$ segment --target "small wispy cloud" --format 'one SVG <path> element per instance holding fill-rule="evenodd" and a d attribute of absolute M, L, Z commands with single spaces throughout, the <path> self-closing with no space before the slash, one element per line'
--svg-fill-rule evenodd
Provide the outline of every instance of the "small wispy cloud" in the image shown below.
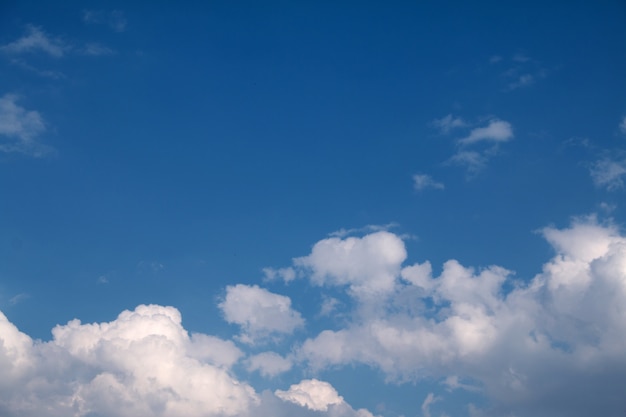
<path fill-rule="evenodd" d="M 532 86 L 548 75 L 548 71 L 541 63 L 525 54 L 517 53 L 512 56 L 509 60 L 505 60 L 498 55 L 498 60 L 494 61 L 492 56 L 489 61 L 491 64 L 502 61 L 503 65 L 508 64 L 507 69 L 500 74 L 506 83 L 506 87 L 502 91 L 509 92 L 515 90 Z"/>
<path fill-rule="evenodd" d="M 17 104 L 19 97 L 14 94 L 5 94 L 0 100 L 0 152 L 17 152 L 36 157 L 42 157 L 54 152 L 53 148 L 42 144 L 37 141 L 37 137 L 46 130 L 46 126 L 42 117 L 37 111 L 27 110 Z"/>
<path fill-rule="evenodd" d="M 90 24 L 103 24 L 109 26 L 114 32 L 122 32 L 126 30 L 127 24 L 127 20 L 125 15 L 122 11 L 116 10 L 110 12 L 101 10 L 84 10 L 82 16 L 83 22 Z"/>
<path fill-rule="evenodd" d="M 462 150 L 455 153 L 447 162 L 453 164 L 462 166 L 466 168 L 467 172 L 471 176 L 475 175 L 481 171 L 485 168 L 488 161 L 488 157 L 484 154 L 482 152 L 465 150 Z"/>
<path fill-rule="evenodd" d="M 53 57 L 58 58 L 62 57 L 71 47 L 61 39 L 52 37 L 46 34 L 44 31 L 37 27 L 32 25 L 26 25 L 26 34 L 22 37 L 11 43 L 1 46 L 0 45 L 0 50 L 6 53 L 13 54 L 19 54 L 31 52 L 43 52 Z"/>
<path fill-rule="evenodd" d="M 468 145 L 480 142 L 506 142 L 513 138 L 513 131 L 510 123 L 502 120 L 492 119 L 486 127 L 474 128 L 467 137 L 463 138 L 457 142 L 461 145 Z"/>
<path fill-rule="evenodd" d="M 610 191 L 614 191 L 624 187 L 624 177 L 626 177 L 626 158 L 621 160 L 605 158 L 594 163 L 590 169 L 590 174 L 596 187 L 605 188 Z"/>
<path fill-rule="evenodd" d="M 63 73 L 59 71 L 49 70 L 44 70 L 37 68 L 34 66 L 29 64 L 23 60 L 18 58 L 13 58 L 9 60 L 11 64 L 42 77 L 56 80 L 66 78 L 66 77 Z"/>
<path fill-rule="evenodd" d="M 436 119 L 431 122 L 432 126 L 436 127 L 442 134 L 446 134 L 457 128 L 467 127 L 467 124 L 462 118 L 453 116 L 452 114 L 449 114 L 444 117 L 440 119 Z"/>
<path fill-rule="evenodd" d="M 427 395 L 427 396 L 421 406 L 423 417 L 431 417 L 430 406 L 436 402 L 441 400 L 441 397 L 435 396 L 432 392 Z"/>
<path fill-rule="evenodd" d="M 88 43 L 82 51 L 86 55 L 95 56 L 114 55 L 115 51 L 107 47 L 100 44 L 94 43 Z"/>
<path fill-rule="evenodd" d="M 10 299 L 9 298 L 9 302 L 11 305 L 15 305 L 31 297 L 30 296 L 30 295 L 26 293 L 21 293 L 14 296 Z"/>
<path fill-rule="evenodd" d="M 445 189 L 445 185 L 441 182 L 434 180 L 430 175 L 424 174 L 414 174 L 413 177 L 414 188 L 419 191 L 430 188 L 442 190 Z"/>
<path fill-rule="evenodd" d="M 626 135 L 626 117 L 625 115 L 622 119 L 620 125 L 619 123 L 619 128 L 621 132 L 622 133 Z"/>

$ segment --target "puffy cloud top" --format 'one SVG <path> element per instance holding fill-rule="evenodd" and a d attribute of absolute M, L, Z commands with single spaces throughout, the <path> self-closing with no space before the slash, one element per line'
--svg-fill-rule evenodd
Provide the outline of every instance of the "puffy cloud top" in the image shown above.
<path fill-rule="evenodd" d="M 335 238 L 324 239 L 314 245 L 310 255 L 294 259 L 295 266 L 307 268 L 311 271 L 311 281 L 318 285 L 348 285 L 353 295 L 362 299 L 383 295 L 392 291 L 402 263 L 407 255 L 404 243 L 397 235 L 386 231 L 379 231 L 360 238 L 354 237 L 349 237 L 345 239 Z"/>
<path fill-rule="evenodd" d="M 234 286 L 228 286 L 226 290 L 226 296 L 219 305 L 227 322 L 238 324 L 242 329 L 241 340 L 249 344 L 265 338 L 273 334 L 290 333 L 296 328 L 303 325 L 304 321 L 299 313 L 291 308 L 291 301 L 288 297 L 272 293 L 255 285 L 251 286 L 240 284 Z"/>

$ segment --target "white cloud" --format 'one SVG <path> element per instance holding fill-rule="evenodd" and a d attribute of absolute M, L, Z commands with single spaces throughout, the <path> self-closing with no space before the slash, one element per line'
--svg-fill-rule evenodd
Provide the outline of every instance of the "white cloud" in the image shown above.
<path fill-rule="evenodd" d="M 17 104 L 18 100 L 18 96 L 14 94 L 6 94 L 0 98 L 0 152 L 18 152 L 37 157 L 41 157 L 52 153 L 53 149 L 38 142 L 36 138 L 47 129 L 39 112 L 25 109 Z M 2 136 L 9 139 L 1 140 Z"/>
<path fill-rule="evenodd" d="M 468 173 L 473 175 L 476 174 L 485 168 L 488 161 L 488 157 L 484 153 L 476 151 L 466 150 L 460 150 L 453 155 L 449 160 L 449 162 L 458 165 L 464 166 L 467 170 Z"/>
<path fill-rule="evenodd" d="M 247 383 L 237 380 L 231 373 L 230 368 L 242 354 L 231 342 L 203 334 L 190 334 L 182 327 L 180 314 L 176 308 L 142 304 L 132 311 L 124 311 L 112 322 L 84 324 L 77 320 L 54 327 L 52 340 L 48 342 L 36 341 L 19 331 L 0 311 L 0 414 L 4 417 L 138 417 L 227 417 L 255 417 L 261 415 L 284 417 L 296 415 L 304 417 L 374 417 L 366 410 L 354 410 L 341 398 L 329 383 L 305 380 L 286 391 L 277 391 L 281 396 L 265 391 L 260 395 Z"/>
<path fill-rule="evenodd" d="M 274 377 L 279 374 L 289 371 L 292 367 L 292 361 L 274 352 L 263 352 L 250 357 L 247 361 L 247 370 L 251 372 L 258 371 L 263 377 Z"/>
<path fill-rule="evenodd" d="M 626 405 L 620 390 L 626 383 L 626 338 L 626 261 L 626 239 L 614 226 L 598 224 L 592 217 L 575 220 L 567 229 L 545 228 L 542 233 L 557 253 L 528 284 L 516 283 L 510 291 L 502 289 L 512 274 L 504 268 L 493 266 L 477 271 L 452 260 L 445 263 L 439 277 L 432 277 L 432 269 L 427 262 L 403 268 L 400 275 L 411 284 L 397 286 L 385 309 L 377 309 L 374 314 L 356 314 L 347 326 L 338 330 L 325 330 L 302 344 L 295 354 L 313 369 L 360 363 L 379 368 L 390 380 L 401 381 L 442 377 L 446 386 L 474 391 L 480 388 L 492 404 L 486 415 L 521 415 L 587 416 L 596 412 L 603 415 L 617 415 Z"/>
<path fill-rule="evenodd" d="M 619 123 L 619 128 L 621 132 L 621 133 L 626 134 L 626 117 L 625 115 L 622 119 L 620 125 Z"/>
<path fill-rule="evenodd" d="M 40 51 L 47 53 L 47 54 L 56 58 L 62 57 L 70 47 L 59 38 L 53 38 L 49 36 L 39 28 L 31 25 L 26 26 L 27 34 L 19 39 L 6 45 L 0 46 L 0 50 L 6 53 L 17 54 Z"/>
<path fill-rule="evenodd" d="M 342 404 L 344 400 L 337 392 L 332 385 L 327 382 L 314 379 L 302 381 L 298 384 L 291 385 L 288 391 L 283 391 L 279 390 L 275 391 L 275 395 L 285 401 L 288 401 L 316 411 L 327 411 L 329 406 Z"/>
<path fill-rule="evenodd" d="M 343 239 L 333 237 L 317 242 L 308 256 L 294 259 L 294 265 L 310 272 L 310 280 L 317 285 L 349 286 L 350 292 L 358 298 L 363 299 L 382 296 L 393 291 L 400 266 L 407 256 L 404 243 L 397 235 L 384 231 L 368 234 L 364 238 L 350 237 Z"/>
<path fill-rule="evenodd" d="M 622 160 L 614 160 L 606 158 L 598 161 L 591 167 L 590 172 L 594 184 L 598 187 L 606 188 L 607 190 L 612 191 L 623 188 L 624 184 L 623 178 L 626 174 L 626 159 Z"/>
<path fill-rule="evenodd" d="M 442 183 L 434 180 L 430 175 L 422 174 L 417 174 L 413 176 L 414 184 L 414 188 L 417 190 L 422 190 L 428 188 L 441 189 L 441 190 L 445 189 L 445 185 Z"/>
<path fill-rule="evenodd" d="M 421 406 L 423 417 L 431 417 L 430 406 L 434 403 L 441 400 L 441 397 L 439 397 L 435 396 L 432 392 L 427 395 L 427 396 Z"/>
<path fill-rule="evenodd" d="M 435 126 L 442 134 L 446 134 L 457 128 L 467 127 L 467 123 L 463 119 L 459 117 L 455 117 L 451 114 L 449 114 L 444 117 L 440 119 L 436 119 L 431 122 L 433 126 Z"/>
<path fill-rule="evenodd" d="M 138 416 L 175 416 L 240 415 L 258 402 L 258 397 L 251 387 L 234 379 L 226 369 L 212 365 L 195 354 L 199 345 L 205 342 L 190 338 L 182 326 L 179 312 L 175 308 L 143 304 L 132 311 L 124 311 L 113 322 L 96 324 L 82 324 L 77 319 L 53 329 L 53 340 L 45 343 L 32 340 L 19 331 L 0 313 L 0 364 L 1 382 L 0 409 L 4 416 L 107 416 L 133 417 Z"/>
<path fill-rule="evenodd" d="M 265 276 L 265 280 L 269 281 L 273 281 L 277 279 L 281 279 L 287 283 L 294 280 L 297 276 L 297 275 L 294 269 L 290 267 L 276 269 L 268 267 L 262 270 Z"/>
<path fill-rule="evenodd" d="M 472 129 L 468 136 L 459 140 L 458 143 L 462 145 L 468 145 L 480 142 L 496 142 L 494 143 L 506 142 L 513 138 L 513 132 L 511 124 L 508 122 L 496 119 L 492 119 L 486 127 Z"/>
<path fill-rule="evenodd" d="M 239 284 L 226 287 L 226 296 L 219 306 L 222 311 L 227 322 L 239 325 L 243 329 L 239 339 L 245 343 L 255 343 L 277 334 L 290 334 L 298 327 L 303 326 L 304 322 L 299 312 L 292 309 L 289 297 L 272 293 L 255 285 L 251 286 Z"/>

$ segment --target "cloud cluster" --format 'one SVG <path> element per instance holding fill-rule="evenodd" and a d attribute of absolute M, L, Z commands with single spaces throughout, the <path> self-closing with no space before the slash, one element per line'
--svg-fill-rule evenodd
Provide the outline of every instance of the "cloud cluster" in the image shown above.
<path fill-rule="evenodd" d="M 486 125 L 472 128 L 465 136 L 455 140 L 456 152 L 444 163 L 462 166 L 467 170 L 468 177 L 472 177 L 484 169 L 490 159 L 499 153 L 499 146 L 513 139 L 514 135 L 513 128 L 510 122 L 491 117 Z M 431 125 L 438 129 L 440 134 L 449 134 L 454 130 L 467 129 L 470 125 L 461 118 L 449 114 L 443 118 L 432 120 Z M 422 190 L 427 188 L 444 189 L 444 184 L 433 179 L 430 175 L 422 174 L 417 174 L 413 177 L 415 189 Z"/>
<path fill-rule="evenodd" d="M 285 391 L 257 393 L 250 385 L 235 378 L 230 368 L 243 354 L 232 342 L 203 334 L 190 334 L 182 327 L 180 314 L 176 308 L 142 304 L 132 311 L 124 311 L 112 322 L 85 324 L 75 320 L 53 328 L 53 339 L 49 342 L 35 341 L 20 331 L 0 312 L 0 415 L 7 417 L 63 417 L 71 415 L 78 417 L 136 417 L 227 416 L 250 417 L 260 415 L 287 416 L 295 414 L 305 416 L 374 417 L 366 410 L 354 410 L 338 396 L 333 387 L 326 382 L 305 380 Z"/>
<path fill-rule="evenodd" d="M 393 235 L 368 235 L 359 240 L 324 240 L 315 245 L 310 256 L 296 259 L 293 264 L 310 266 L 309 280 L 318 285 L 348 285 L 350 293 L 361 303 L 375 302 L 361 294 L 383 289 L 388 301 L 384 309 L 361 309 L 346 326 L 337 330 L 325 330 L 305 341 L 295 354 L 312 369 L 320 370 L 325 368 L 360 363 L 380 369 L 390 381 L 400 382 L 430 378 L 443 380 L 448 389 L 467 389 L 483 393 L 490 399 L 492 407 L 485 415 L 585 416 L 600 410 L 602 415 L 617 415 L 626 405 L 621 388 L 626 385 L 626 308 L 626 240 L 615 226 L 599 224 L 593 217 L 575 220 L 567 229 L 545 228 L 542 234 L 557 253 L 529 283 L 515 282 L 511 291 L 511 272 L 497 265 L 478 270 L 464 266 L 454 259 L 445 262 L 440 276 L 433 276 L 429 261 L 400 267 L 406 255 L 401 241 Z M 354 250 L 362 245 L 376 250 Z"/>
<path fill-rule="evenodd" d="M 404 265 L 408 255 L 402 238 L 388 231 L 377 231 L 361 237 L 332 237 L 316 242 L 309 255 L 294 259 L 291 268 L 315 286 L 346 292 L 355 302 L 335 325 L 294 343 L 287 357 L 268 350 L 248 356 L 235 342 L 204 334 L 189 334 L 183 327 L 180 313 L 174 308 L 147 304 L 122 313 L 112 322 L 84 324 L 77 320 L 53 328 L 51 342 L 33 341 L 0 314 L 0 416 L 50 417 L 72 415 L 81 417 L 144 416 L 300 416 L 373 417 L 368 410 L 354 410 L 328 382 L 308 378 L 285 389 L 260 392 L 234 374 L 236 368 L 270 378 L 298 367 L 309 373 L 360 363 L 380 370 L 389 382 L 400 383 L 427 379 L 440 383 L 445 390 L 427 395 L 421 406 L 425 417 L 446 404 L 446 391 L 465 390 L 488 399 L 483 409 L 469 405 L 470 415 L 497 415 L 571 417 L 592 415 L 619 416 L 626 406 L 623 391 L 626 381 L 626 239 L 617 227 L 590 217 L 575 219 L 568 228 L 546 227 L 541 233 L 556 253 L 535 277 L 527 281 L 514 281 L 510 270 L 494 265 L 479 269 L 468 267 L 453 259 L 446 261 L 436 276 L 429 261 Z M 305 322 L 292 308 L 290 299 L 253 285 L 228 286 L 220 306 L 226 320 L 242 327 L 242 334 L 235 339 L 248 349 L 274 335 L 288 335 Z"/>

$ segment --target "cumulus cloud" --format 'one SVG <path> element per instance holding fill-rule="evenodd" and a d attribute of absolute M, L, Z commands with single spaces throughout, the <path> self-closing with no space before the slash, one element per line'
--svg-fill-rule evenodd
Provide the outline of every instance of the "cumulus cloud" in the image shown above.
<path fill-rule="evenodd" d="M 624 184 L 623 178 L 626 174 L 626 159 L 621 160 L 605 158 L 594 163 L 590 170 L 590 174 L 594 183 L 597 187 L 604 188 L 610 191 L 614 191 L 618 189 L 623 188 Z"/>
<path fill-rule="evenodd" d="M 0 152 L 17 152 L 36 157 L 41 157 L 52 153 L 53 149 L 38 142 L 37 137 L 46 130 L 45 123 L 39 112 L 31 110 L 27 110 L 18 104 L 19 97 L 14 94 L 6 94 L 0 98 Z"/>
<path fill-rule="evenodd" d="M 513 138 L 513 131 L 510 123 L 502 120 L 492 119 L 486 127 L 483 127 L 472 129 L 468 136 L 459 140 L 458 143 L 462 145 L 468 145 L 480 142 L 491 142 L 495 143 L 506 142 Z"/>
<path fill-rule="evenodd" d="M 361 299 L 383 296 L 393 291 L 396 277 L 400 270 L 400 266 L 407 256 L 403 241 L 396 235 L 386 231 L 381 231 L 361 237 L 350 237 L 343 239 L 334 237 L 322 240 L 315 244 L 310 255 L 294 259 L 294 265 L 309 272 L 311 281 L 317 285 L 348 286 L 351 294 Z"/>
<path fill-rule="evenodd" d="M 303 406 L 316 411 L 327 411 L 329 406 L 341 404 L 345 401 L 339 395 L 332 385 L 326 382 L 315 379 L 301 381 L 299 384 L 291 385 L 288 391 L 277 390 L 275 393 L 278 398 Z"/>
<path fill-rule="evenodd" d="M 238 339 L 245 343 L 255 343 L 264 340 L 273 335 L 292 333 L 296 328 L 305 325 L 300 313 L 291 308 L 291 301 L 289 297 L 272 293 L 255 285 L 251 286 L 239 284 L 226 287 L 226 296 L 219 306 L 222 311 L 227 322 L 236 324 L 241 327 L 242 332 Z"/>
<path fill-rule="evenodd" d="M 203 334 L 190 334 L 182 327 L 181 316 L 176 308 L 153 305 L 140 305 L 135 310 L 123 312 L 112 322 L 84 324 L 76 320 L 54 327 L 52 340 L 48 342 L 34 340 L 20 331 L 0 311 L 0 415 L 7 417 L 168 417 L 194 416 L 203 417 L 252 417 L 262 415 L 285 417 L 296 415 L 304 417 L 374 417 L 366 410 L 355 410 L 341 398 L 329 383 L 307 379 L 285 391 L 257 393 L 250 385 L 235 378 L 230 368 L 241 357 L 241 351 L 230 341 Z M 269 354 L 255 356 L 267 365 Z"/>
<path fill-rule="evenodd" d="M 444 117 L 440 119 L 436 119 L 431 122 L 433 126 L 437 128 L 442 134 L 446 134 L 457 128 L 467 127 L 467 124 L 462 118 L 453 116 L 452 114 L 449 114 Z"/>
<path fill-rule="evenodd" d="M 262 376 L 269 377 L 273 377 L 281 373 L 289 371 L 292 367 L 292 361 L 274 352 L 263 352 L 249 358 L 247 361 L 247 369 L 251 372 L 258 371 Z"/>
<path fill-rule="evenodd" d="M 552 416 L 618 415 L 626 406 L 621 389 L 626 383 L 626 338 L 626 261 L 626 240 L 613 225 L 600 225 L 593 217 L 577 219 L 567 229 L 545 228 L 542 234 L 557 253 L 532 280 L 525 284 L 518 282 L 508 292 L 504 284 L 512 279 L 510 271 L 496 265 L 479 270 L 464 266 L 455 260 L 445 261 L 441 274 L 435 277 L 429 262 L 406 266 L 398 274 L 407 284 L 397 285 L 386 310 L 377 310 L 375 314 L 354 316 L 351 323 L 339 330 L 325 330 L 303 342 L 296 355 L 314 369 L 359 363 L 379 368 L 391 380 L 400 382 L 430 377 L 444 380 L 445 386 L 480 391 L 492 402 L 490 408 L 482 411 L 487 415 Z M 369 256 L 386 258 L 383 252 Z"/>
<path fill-rule="evenodd" d="M 444 184 L 433 179 L 430 175 L 422 174 L 417 174 L 413 176 L 414 188 L 419 191 L 424 189 L 431 188 L 444 190 L 445 186 Z"/>
<path fill-rule="evenodd" d="M 26 35 L 11 43 L 1 46 L 0 45 L 0 50 L 6 53 L 15 54 L 20 54 L 30 52 L 43 52 L 53 57 L 58 58 L 62 57 L 70 48 L 70 46 L 60 39 L 51 37 L 44 32 L 40 28 L 30 25 L 26 26 Z"/>
<path fill-rule="evenodd" d="M 53 340 L 45 343 L 31 340 L 0 314 L 0 369 L 1 377 L 0 414 L 7 416 L 133 416 L 177 416 L 239 415 L 258 402 L 258 396 L 250 386 L 233 378 L 224 366 L 212 363 L 211 355 L 201 354 L 216 342 L 189 336 L 182 326 L 180 313 L 174 308 L 143 304 L 132 311 L 123 311 L 116 320 L 106 323 L 83 324 L 77 320 L 55 327 L 52 332 Z"/>

